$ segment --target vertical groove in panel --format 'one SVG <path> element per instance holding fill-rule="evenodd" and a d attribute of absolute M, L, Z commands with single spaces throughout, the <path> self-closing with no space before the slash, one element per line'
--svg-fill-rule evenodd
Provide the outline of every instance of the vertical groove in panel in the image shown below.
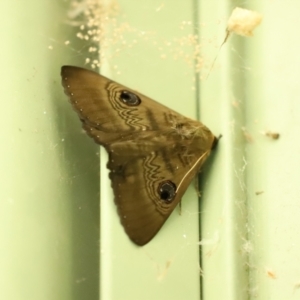
<path fill-rule="evenodd" d="M 224 44 L 219 52 L 219 47 L 224 39 L 227 20 L 231 12 L 228 2 L 222 3 L 214 1 L 208 3 L 201 3 L 200 13 L 202 28 L 201 38 L 203 43 L 207 43 L 205 57 L 211 64 L 214 60 L 215 56 L 219 55 L 207 80 L 201 81 L 201 113 L 206 124 L 213 129 L 214 133 L 223 135 L 216 150 L 212 167 L 208 172 L 208 178 L 204 177 L 204 194 L 201 200 L 202 220 L 202 266 L 203 270 L 202 289 L 203 299 L 216 299 L 220 298 L 238 300 L 247 298 L 247 259 L 242 250 L 247 238 L 247 220 L 245 174 L 246 161 L 245 148 L 245 141 L 242 129 L 245 123 L 245 117 L 243 106 L 236 107 L 235 102 L 243 98 L 243 91 L 245 84 L 245 80 L 237 70 L 239 66 L 239 61 L 235 61 L 236 53 L 241 54 L 243 39 L 238 39 L 233 45 L 231 40 Z M 217 27 L 217 20 L 221 20 Z M 210 67 L 208 62 L 207 72 Z"/>
<path fill-rule="evenodd" d="M 231 212 L 232 220 L 229 235 L 232 235 L 231 239 L 231 243 L 228 243 L 228 251 L 233 260 L 232 277 L 232 299 L 245 299 L 249 296 L 247 295 L 248 287 L 248 274 L 247 270 L 248 260 L 248 254 L 243 251 L 244 246 L 248 241 L 248 231 L 247 188 L 246 184 L 247 170 L 247 155 L 246 151 L 247 137 L 247 132 L 243 129 L 247 123 L 245 107 L 245 87 L 247 84 L 246 74 L 236 71 L 240 66 L 240 61 L 235 52 L 230 51 L 228 58 L 229 63 L 228 70 L 228 84 L 229 92 L 227 106 L 230 111 L 227 117 L 226 123 L 229 124 L 230 132 L 227 133 L 230 135 L 230 141 L 228 147 L 229 152 L 227 170 L 226 175 L 224 171 L 224 176 L 231 175 L 230 183 L 231 191 L 227 195 L 227 200 L 231 202 Z M 239 53 L 239 57 L 244 57 L 244 39 L 240 37 L 226 46 L 234 48 L 237 53 Z M 238 107 L 233 103 L 234 99 L 239 101 Z M 226 268 L 230 269 L 229 263 Z"/>
<path fill-rule="evenodd" d="M 197 58 L 196 56 L 194 60 L 195 80 L 195 90 L 196 98 L 195 96 L 196 105 L 195 110 L 196 108 L 196 116 L 197 120 L 200 120 L 200 100 L 201 102 L 200 95 L 200 74 L 198 70 L 197 69 Z M 193 20 L 194 30 L 194 34 L 196 37 L 197 45 L 200 45 L 200 41 L 199 37 L 200 33 L 199 20 L 199 1 L 195 0 L 193 0 Z"/>
<path fill-rule="evenodd" d="M 196 118 L 201 121 L 200 116 L 201 107 L 200 106 L 201 101 L 200 96 L 200 74 L 198 70 L 197 69 L 197 58 L 196 56 L 194 60 L 195 80 L 195 94 L 196 108 L 195 106 L 196 112 Z M 197 45 L 200 45 L 200 36 L 199 15 L 199 2 L 198 0 L 194 0 L 192 1 L 193 5 L 193 15 L 194 33 L 195 37 L 196 35 Z M 202 248 L 203 247 L 199 246 L 199 260 L 200 272 L 199 276 L 200 294 L 200 298 L 201 300 L 203 296 L 202 293 L 202 278 L 201 274 Z M 201 239 L 201 218 L 199 213 L 199 242 Z M 196 179 L 198 183 L 198 188 L 200 188 L 201 184 L 199 174 L 197 179 Z M 198 197 L 198 209 L 200 209 L 200 205 L 201 197 Z"/>
<path fill-rule="evenodd" d="M 198 216 L 197 196 L 193 189 L 188 190 L 183 201 L 183 214 L 179 216 L 177 208 L 151 242 L 143 247 L 136 246 L 129 240 L 120 224 L 115 205 L 108 189 L 103 188 L 101 192 L 101 213 L 103 217 L 101 221 L 101 279 L 101 300 L 136 299 L 169 299 L 180 299 L 199 300 Z M 101 72 L 114 80 L 134 89 L 175 110 L 192 118 L 195 118 L 195 92 L 192 88 L 194 75 L 193 65 L 188 63 L 183 59 L 194 54 L 189 47 L 188 40 L 181 37 L 192 37 L 194 28 L 186 23 L 183 29 L 178 30 L 183 21 L 193 21 L 192 1 L 134 1 L 123 1 L 118 1 L 121 10 L 120 19 L 123 23 L 125 18 L 127 27 L 122 27 L 122 32 L 111 31 L 113 35 L 111 40 L 116 42 L 109 45 L 106 50 L 113 54 Z M 118 33 L 123 39 L 124 43 L 120 45 L 116 43 Z M 111 186 L 104 178 L 100 186 Z M 126 32 L 125 28 L 130 28 L 130 32 Z M 186 41 L 184 45 L 180 44 L 182 40 Z M 129 43 L 132 48 L 125 48 Z"/>

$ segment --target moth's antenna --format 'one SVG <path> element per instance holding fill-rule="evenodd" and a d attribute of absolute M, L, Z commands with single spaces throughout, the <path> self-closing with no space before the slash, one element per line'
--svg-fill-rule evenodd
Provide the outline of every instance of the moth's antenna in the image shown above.
<path fill-rule="evenodd" d="M 207 80 L 209 76 L 210 75 L 211 71 L 213 68 L 218 56 L 220 51 L 222 47 L 226 42 L 229 37 L 230 33 L 231 32 L 227 29 L 226 31 L 226 35 L 224 39 L 224 40 L 220 46 L 216 55 L 213 61 L 209 71 L 206 77 Z"/>
<path fill-rule="evenodd" d="M 185 175 L 180 182 L 177 187 L 176 192 L 180 189 L 180 187 L 184 181 L 186 177 L 190 174 L 201 160 L 211 152 L 209 151 L 207 151 L 202 154 L 204 155 L 201 155 L 190 169 Z"/>

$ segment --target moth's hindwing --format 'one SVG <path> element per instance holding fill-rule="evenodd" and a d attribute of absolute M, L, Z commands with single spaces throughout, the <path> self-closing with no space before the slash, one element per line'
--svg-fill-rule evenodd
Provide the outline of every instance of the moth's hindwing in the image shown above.
<path fill-rule="evenodd" d="M 99 144 L 105 147 L 109 155 L 108 167 L 116 204 L 121 221 L 130 239 L 138 245 L 144 245 L 152 239 L 162 226 L 181 199 L 192 179 L 197 173 L 209 154 L 216 139 L 209 129 L 199 122 L 189 119 L 143 95 L 94 72 L 79 67 L 65 66 L 61 69 L 62 84 L 75 110 L 79 116 L 87 133 Z"/>

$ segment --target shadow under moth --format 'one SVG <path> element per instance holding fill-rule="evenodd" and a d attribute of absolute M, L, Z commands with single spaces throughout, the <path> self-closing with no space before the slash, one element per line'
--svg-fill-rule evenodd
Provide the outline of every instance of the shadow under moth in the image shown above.
<path fill-rule="evenodd" d="M 62 83 L 65 92 L 78 115 L 87 134 L 106 149 L 110 158 L 107 166 L 110 171 L 109 175 L 120 220 L 129 238 L 137 245 L 144 245 L 150 241 L 160 229 L 181 199 L 184 193 L 217 142 L 217 138 L 202 123 L 187 118 L 165 106 L 141 94 L 90 70 L 72 66 L 63 66 L 61 70 Z"/>

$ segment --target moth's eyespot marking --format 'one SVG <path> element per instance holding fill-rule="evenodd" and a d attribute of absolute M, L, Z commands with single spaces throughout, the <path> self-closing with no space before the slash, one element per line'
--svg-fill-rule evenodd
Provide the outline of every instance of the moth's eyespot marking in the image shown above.
<path fill-rule="evenodd" d="M 120 96 L 120 100 L 124 103 L 129 106 L 137 106 L 141 103 L 141 99 L 135 94 L 131 92 L 125 90 L 121 92 Z"/>
<path fill-rule="evenodd" d="M 164 181 L 159 184 L 158 191 L 160 199 L 166 202 L 170 202 L 174 200 L 176 193 L 176 185 L 171 181 L 167 180 L 165 181 Z"/>

